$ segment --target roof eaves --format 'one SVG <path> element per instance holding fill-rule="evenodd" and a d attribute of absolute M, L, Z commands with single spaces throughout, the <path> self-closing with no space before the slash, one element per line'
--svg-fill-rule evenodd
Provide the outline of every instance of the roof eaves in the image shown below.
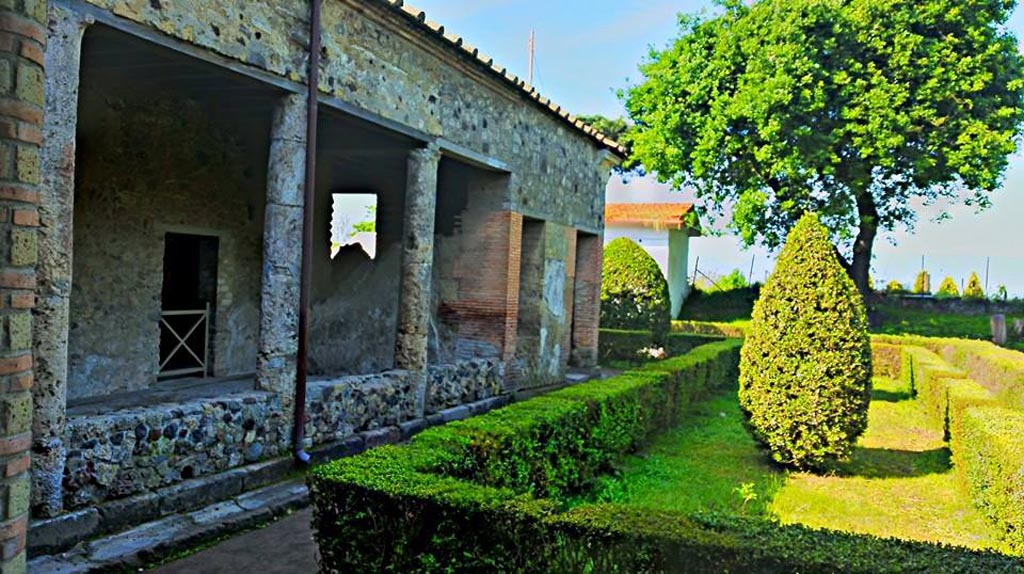
<path fill-rule="evenodd" d="M 466 43 L 463 38 L 455 34 L 447 33 L 444 26 L 427 19 L 425 12 L 405 4 L 403 0 L 377 0 L 405 17 L 425 31 L 432 33 L 446 42 L 449 46 L 458 50 L 462 56 L 471 58 L 484 67 L 491 73 L 534 101 L 541 107 L 555 115 L 574 128 L 581 131 L 620 158 L 625 158 L 627 153 L 625 147 L 574 116 L 547 98 L 543 97 L 535 88 L 516 76 L 509 73 L 507 69 L 496 64 L 493 59 L 480 53 L 478 49 Z"/>

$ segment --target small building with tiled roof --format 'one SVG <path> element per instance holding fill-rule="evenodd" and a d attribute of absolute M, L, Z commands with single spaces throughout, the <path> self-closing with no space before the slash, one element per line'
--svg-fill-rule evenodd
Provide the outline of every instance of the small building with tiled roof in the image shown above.
<path fill-rule="evenodd" d="M 690 285 L 688 278 L 688 259 L 690 238 L 701 236 L 699 219 L 693 205 L 689 203 L 608 203 L 605 208 L 605 244 L 619 237 L 626 237 L 636 242 L 650 254 L 658 263 L 669 284 L 673 319 L 679 315 L 683 302 L 689 293 Z"/>

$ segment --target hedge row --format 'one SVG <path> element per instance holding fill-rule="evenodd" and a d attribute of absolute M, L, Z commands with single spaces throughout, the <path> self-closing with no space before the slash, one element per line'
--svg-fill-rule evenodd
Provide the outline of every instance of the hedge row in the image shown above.
<path fill-rule="evenodd" d="M 968 376 L 967 372 L 952 366 L 931 350 L 920 347 L 902 347 L 902 368 L 904 380 L 911 384 L 934 418 L 942 424 L 952 452 L 954 466 L 962 485 L 985 516 L 997 526 L 1011 548 L 1017 552 L 1024 552 L 1024 473 L 1024 444 L 1020 441 L 1024 433 L 1024 412 L 1004 407 L 1002 399 Z"/>
<path fill-rule="evenodd" d="M 601 329 L 599 340 L 599 357 L 602 362 L 613 361 L 624 361 L 641 362 L 642 358 L 638 352 L 643 349 L 662 346 L 655 344 L 653 335 L 650 331 L 634 330 Z M 712 342 L 721 341 L 723 337 L 715 335 L 704 335 L 685 333 L 672 333 L 668 335 L 664 347 L 670 356 L 686 354 L 696 347 Z"/>
<path fill-rule="evenodd" d="M 955 455 L 954 461 L 971 494 L 973 501 L 988 519 L 996 524 L 1013 550 L 1024 553 L 1024 453 L 1024 412 L 998 407 L 968 406 L 958 415 L 958 423 L 952 436 L 951 447 Z"/>
<path fill-rule="evenodd" d="M 836 573 L 919 573 L 1019 572 L 1020 562 L 994 553 L 976 552 L 934 545 L 820 531 L 750 519 L 710 515 L 688 516 L 609 505 L 584 505 L 571 508 L 565 496 L 583 490 L 590 479 L 622 455 L 637 448 L 649 435 L 674 425 L 686 405 L 719 386 L 736 384 L 739 342 L 727 341 L 701 346 L 689 354 L 653 364 L 609 380 L 586 383 L 422 433 L 407 445 L 383 447 L 313 469 L 309 479 L 314 508 L 314 525 L 321 555 L 321 572 L 378 573 L 646 573 L 737 572 L 770 574 L 795 572 Z"/>
<path fill-rule="evenodd" d="M 672 321 L 671 328 L 672 333 L 686 333 L 690 334 L 734 338 L 744 338 L 750 321 L 742 321 L 729 323 L 681 320 Z"/>
<path fill-rule="evenodd" d="M 877 343 L 924 347 L 936 353 L 953 365 L 969 373 L 971 377 L 990 391 L 1007 407 L 1024 410 L 1024 353 L 999 347 L 986 341 L 945 338 L 934 338 L 915 336 L 874 336 L 873 341 Z"/>

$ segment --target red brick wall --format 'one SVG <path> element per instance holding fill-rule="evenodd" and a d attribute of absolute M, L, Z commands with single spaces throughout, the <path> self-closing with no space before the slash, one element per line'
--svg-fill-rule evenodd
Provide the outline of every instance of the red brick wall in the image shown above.
<path fill-rule="evenodd" d="M 459 339 L 486 344 L 498 350 L 502 359 L 509 360 L 515 353 L 521 247 L 522 215 L 511 211 L 475 209 L 471 207 L 462 215 L 462 231 L 464 246 L 455 271 L 459 284 L 457 301 L 449 302 L 447 311 L 455 315 L 454 319 L 459 325 Z"/>
<path fill-rule="evenodd" d="M 571 364 L 575 366 L 588 367 L 597 365 L 598 349 L 598 339 L 600 316 L 600 292 L 603 255 L 602 237 L 581 232 L 577 234 L 575 266 Z"/>
<path fill-rule="evenodd" d="M 0 336 L 0 573 L 9 574 L 25 571 L 25 538 L 29 505 L 29 480 L 32 404 L 32 315 L 38 246 L 36 229 L 39 223 L 37 211 L 43 94 L 43 57 L 46 35 L 45 25 L 47 4 L 45 0 L 0 2 L 0 321 L 2 325 Z"/>

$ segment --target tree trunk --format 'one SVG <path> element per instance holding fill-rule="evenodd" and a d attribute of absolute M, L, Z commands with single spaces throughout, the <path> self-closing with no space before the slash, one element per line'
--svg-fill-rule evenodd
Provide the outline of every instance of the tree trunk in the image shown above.
<path fill-rule="evenodd" d="M 870 294 L 869 275 L 872 258 L 873 243 L 878 232 L 878 214 L 874 199 L 869 192 L 865 191 L 857 195 L 857 204 L 859 220 L 859 230 L 853 246 L 853 257 L 852 262 L 848 270 L 866 303 Z"/>

